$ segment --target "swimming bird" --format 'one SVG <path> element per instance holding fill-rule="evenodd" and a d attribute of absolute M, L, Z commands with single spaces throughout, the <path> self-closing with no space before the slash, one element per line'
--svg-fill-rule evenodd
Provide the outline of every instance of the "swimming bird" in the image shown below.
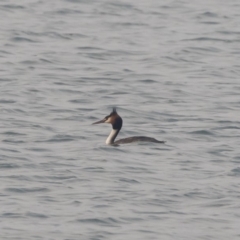
<path fill-rule="evenodd" d="M 109 135 L 106 141 L 106 144 L 109 145 L 114 145 L 130 143 L 135 142 L 147 142 L 162 143 L 166 143 L 163 141 L 159 141 L 154 138 L 147 137 L 143 136 L 136 136 L 122 139 L 115 141 L 114 141 L 120 131 L 122 127 L 123 121 L 121 117 L 118 114 L 116 110 L 116 108 L 113 108 L 112 112 L 107 116 L 103 119 L 99 121 L 93 123 L 93 124 L 108 123 L 112 124 L 112 130 Z"/>

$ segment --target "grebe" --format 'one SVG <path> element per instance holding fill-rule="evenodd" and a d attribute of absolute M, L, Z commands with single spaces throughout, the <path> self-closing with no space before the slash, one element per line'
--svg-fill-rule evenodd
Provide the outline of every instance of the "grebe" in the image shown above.
<path fill-rule="evenodd" d="M 106 144 L 109 145 L 114 145 L 130 143 L 135 142 L 147 142 L 162 143 L 166 143 L 163 141 L 159 141 L 154 138 L 147 137 L 143 136 L 137 136 L 121 139 L 114 142 L 115 139 L 120 131 L 122 127 L 123 120 L 122 119 L 118 114 L 115 107 L 113 110 L 110 114 L 103 119 L 99 121 L 92 123 L 94 124 L 107 123 L 111 123 L 112 125 L 112 130 L 106 141 Z"/>

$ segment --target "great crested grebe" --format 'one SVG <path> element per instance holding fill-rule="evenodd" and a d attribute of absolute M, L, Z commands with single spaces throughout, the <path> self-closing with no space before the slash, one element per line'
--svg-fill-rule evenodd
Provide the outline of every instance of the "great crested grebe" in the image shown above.
<path fill-rule="evenodd" d="M 106 144 L 109 145 L 114 145 L 130 143 L 135 142 L 147 142 L 162 143 L 166 143 L 163 141 L 159 141 L 154 138 L 147 137 L 143 136 L 137 136 L 121 139 L 114 142 L 115 139 L 120 131 L 122 127 L 123 120 L 122 119 L 118 114 L 115 107 L 113 110 L 110 114 L 103 119 L 99 121 L 92 123 L 94 124 L 107 123 L 111 123 L 112 125 L 112 130 L 106 141 Z"/>

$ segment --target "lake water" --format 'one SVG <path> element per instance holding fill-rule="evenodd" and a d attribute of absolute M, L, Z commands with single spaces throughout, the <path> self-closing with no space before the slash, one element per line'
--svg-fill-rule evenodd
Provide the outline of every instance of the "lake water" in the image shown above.
<path fill-rule="evenodd" d="M 240 239 L 240 78 L 240 0 L 167 1 L 73 0 L 50 1 L 34 0 L 3 0 L 0 4 L 1 23 L 0 28 L 0 142 L 0 229 L 0 239 L 18 239 L 113 240 L 129 239 L 134 240 L 184 240 L 188 239 L 209 240 Z M 110 124 L 90 125 L 95 121 L 100 120 L 111 112 L 115 106 L 124 123 L 118 139 L 130 136 L 143 135 L 167 141 L 165 145 L 152 143 L 131 144 L 114 147 L 104 145 L 111 128 Z"/>

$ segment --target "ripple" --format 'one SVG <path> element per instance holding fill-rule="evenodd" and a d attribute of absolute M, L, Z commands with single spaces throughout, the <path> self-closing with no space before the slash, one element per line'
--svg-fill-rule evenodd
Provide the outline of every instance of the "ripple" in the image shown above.
<path fill-rule="evenodd" d="M 17 102 L 13 100 L 8 100 L 2 99 L 0 100 L 0 104 L 9 104 Z"/>
<path fill-rule="evenodd" d="M 3 190 L 10 192 L 21 193 L 25 193 L 40 192 L 49 192 L 49 189 L 47 188 L 34 187 L 32 188 L 6 188 Z"/>
<path fill-rule="evenodd" d="M 140 182 L 136 180 L 133 179 L 121 178 L 120 177 L 119 181 L 122 182 L 132 183 L 137 184 L 135 183 L 139 184 Z"/>
<path fill-rule="evenodd" d="M 199 130 L 197 131 L 193 131 L 189 133 L 192 134 L 205 135 L 212 135 L 213 137 L 214 133 L 211 131 L 203 130 Z"/>
<path fill-rule="evenodd" d="M 240 167 L 238 167 L 233 169 L 232 169 L 230 174 L 228 175 L 233 176 L 240 176 Z"/>
<path fill-rule="evenodd" d="M 15 218 L 13 219 L 17 218 L 15 219 L 22 218 L 26 218 L 20 214 L 16 213 L 8 212 L 6 212 L 2 214 L 1 217 L 6 218 Z"/>
<path fill-rule="evenodd" d="M 21 167 L 20 166 L 16 164 L 10 163 L 1 163 L 0 165 L 0 169 L 13 169 Z"/>
<path fill-rule="evenodd" d="M 217 38 L 203 37 L 197 37 L 199 38 L 185 39 L 181 41 L 201 41 L 199 42 L 204 41 L 218 42 L 222 42 L 229 43 L 238 42 L 238 40 L 234 40 L 224 39 Z"/>
<path fill-rule="evenodd" d="M 48 218 L 48 216 L 44 214 L 37 213 L 33 212 L 27 212 L 25 215 L 28 217 L 39 218 L 43 218 L 44 219 Z"/>
<path fill-rule="evenodd" d="M 99 224 L 101 226 L 107 226 L 112 227 L 117 226 L 115 225 L 121 222 L 115 219 L 116 218 L 112 218 L 108 217 L 110 218 L 88 218 L 75 220 L 78 222 L 84 223 Z"/>
<path fill-rule="evenodd" d="M 22 37 L 15 37 L 10 39 L 12 40 L 10 41 L 17 42 L 29 42 L 33 43 L 38 42 L 31 39 Z"/>
<path fill-rule="evenodd" d="M 32 147 L 33 148 L 28 148 L 26 149 L 34 152 L 51 152 L 51 150 L 49 149 L 44 148 L 40 148 Z"/>
<path fill-rule="evenodd" d="M 207 11 L 207 12 L 202 13 L 201 16 L 209 17 L 213 17 L 214 18 L 219 16 L 215 13 Z"/>
<path fill-rule="evenodd" d="M 18 144 L 23 143 L 25 143 L 25 141 L 20 140 L 8 139 L 4 139 L 3 142 L 10 143 Z"/>
<path fill-rule="evenodd" d="M 73 136 L 69 135 L 57 135 L 52 138 L 45 141 L 35 141 L 38 142 L 65 142 L 74 141 L 75 139 Z"/>
<path fill-rule="evenodd" d="M 10 4 L 5 4 L 7 5 L 2 5 L 0 6 L 8 9 L 17 9 L 15 10 L 20 9 L 25 9 L 25 7 L 20 5 Z"/>

